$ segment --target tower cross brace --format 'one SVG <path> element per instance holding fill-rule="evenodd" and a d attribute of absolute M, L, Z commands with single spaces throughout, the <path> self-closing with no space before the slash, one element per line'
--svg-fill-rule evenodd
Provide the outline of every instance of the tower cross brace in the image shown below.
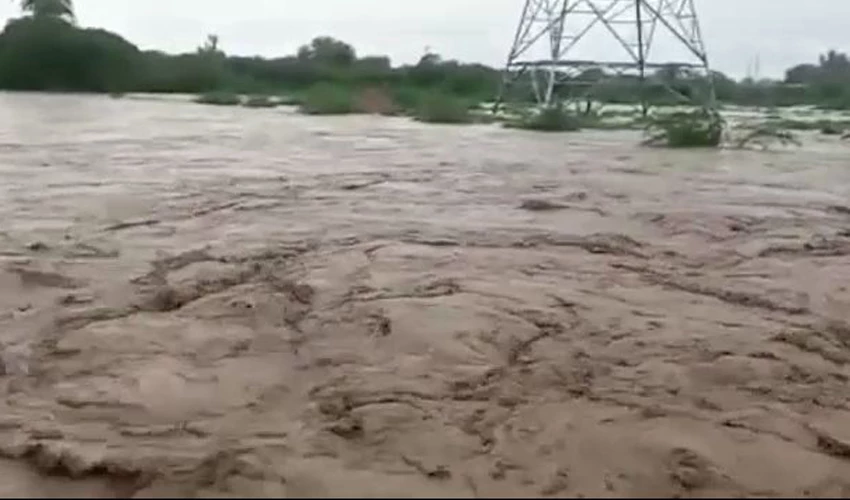
<path fill-rule="evenodd" d="M 592 70 L 608 75 L 631 75 L 637 79 L 642 110 L 646 113 L 650 105 L 646 90 L 648 71 L 662 69 L 704 83 L 700 96 L 684 95 L 666 82 L 663 86 L 680 100 L 710 106 L 714 105 L 714 89 L 706 50 L 693 0 L 525 0 L 522 12 L 504 70 L 500 94 L 496 104 L 496 109 L 508 95 L 515 84 L 525 76 L 529 79 L 536 102 L 543 106 L 551 106 L 563 100 L 557 89 L 565 84 L 586 90 L 580 98 L 588 99 L 597 80 L 584 82 L 581 77 Z M 619 52 L 617 59 L 593 60 L 574 58 L 581 44 L 596 33 L 615 41 L 613 52 Z M 666 35 L 668 46 L 675 45 L 683 54 L 682 60 L 660 61 L 654 56 L 656 39 L 660 33 Z"/>

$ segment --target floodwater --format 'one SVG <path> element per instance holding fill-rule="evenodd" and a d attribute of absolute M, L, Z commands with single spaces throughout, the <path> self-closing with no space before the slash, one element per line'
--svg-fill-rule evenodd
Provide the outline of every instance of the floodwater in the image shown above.
<path fill-rule="evenodd" d="M 534 134 L 486 126 L 430 126 L 406 120 L 371 117 L 315 118 L 286 111 L 207 107 L 181 102 L 80 96 L 0 95 L 0 391 L 0 493 L 4 496 L 432 496 L 849 496 L 850 484 L 850 144 L 809 137 L 802 148 L 771 151 L 665 151 L 640 148 L 635 133 Z"/>

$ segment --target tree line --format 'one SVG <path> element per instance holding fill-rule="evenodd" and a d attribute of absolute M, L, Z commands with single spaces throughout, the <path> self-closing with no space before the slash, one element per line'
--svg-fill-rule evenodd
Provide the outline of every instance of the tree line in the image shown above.
<path fill-rule="evenodd" d="M 386 56 L 360 56 L 351 45 L 331 37 L 318 37 L 300 48 L 295 55 L 273 58 L 233 56 L 224 53 L 219 38 L 211 34 L 194 52 L 174 55 L 158 51 L 143 51 L 117 34 L 101 29 L 81 28 L 76 25 L 72 0 L 20 0 L 22 16 L 9 20 L 0 34 L 0 88 L 10 90 L 112 92 L 200 93 L 226 91 L 251 94 L 300 92 L 320 83 L 354 87 L 380 87 L 436 90 L 479 101 L 492 100 L 498 93 L 502 76 L 500 69 L 448 60 L 434 53 L 425 54 L 415 65 L 394 66 Z M 850 60 L 845 53 L 829 51 L 816 62 L 797 65 L 787 70 L 783 81 L 735 80 L 715 71 L 714 77 L 717 97 L 723 102 L 747 105 L 774 106 L 809 104 L 832 108 L 850 109 Z M 581 75 L 584 80 L 599 80 L 593 97 L 608 102 L 635 102 L 641 97 L 637 82 L 629 77 L 615 78 L 598 72 Z M 676 84 L 677 74 L 672 70 L 659 70 L 649 80 Z"/>

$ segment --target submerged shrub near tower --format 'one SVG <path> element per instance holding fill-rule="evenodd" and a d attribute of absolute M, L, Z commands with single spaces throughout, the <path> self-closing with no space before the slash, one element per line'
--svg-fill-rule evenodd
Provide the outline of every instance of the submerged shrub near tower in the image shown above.
<path fill-rule="evenodd" d="M 649 118 L 645 130 L 646 137 L 644 145 L 663 146 L 674 148 L 719 147 L 722 141 L 726 123 L 717 110 L 708 108 L 702 108 L 691 111 L 657 115 Z"/>

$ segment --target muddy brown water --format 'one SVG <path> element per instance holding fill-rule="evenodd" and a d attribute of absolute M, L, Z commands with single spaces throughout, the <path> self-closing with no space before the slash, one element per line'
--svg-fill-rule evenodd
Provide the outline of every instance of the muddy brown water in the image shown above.
<path fill-rule="evenodd" d="M 428 126 L 401 119 L 366 117 L 313 118 L 282 110 L 215 108 L 170 101 L 0 94 L 0 338 L 3 370 L 0 379 L 0 495 L 33 497 L 78 496 L 573 496 L 850 495 L 850 145 L 808 137 L 803 148 L 770 152 L 738 151 L 684 152 L 641 149 L 633 133 L 532 134 L 485 126 Z"/>

